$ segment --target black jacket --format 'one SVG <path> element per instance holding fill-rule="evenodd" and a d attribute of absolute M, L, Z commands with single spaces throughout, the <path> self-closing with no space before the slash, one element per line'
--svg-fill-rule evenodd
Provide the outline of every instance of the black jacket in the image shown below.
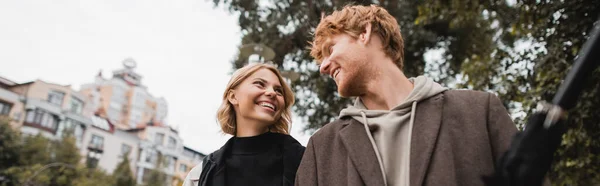
<path fill-rule="evenodd" d="M 232 144 L 233 138 L 231 138 L 218 150 L 206 156 L 203 160 L 201 173 L 198 182 L 198 186 L 208 186 L 209 181 L 216 184 L 213 186 L 221 186 L 225 185 L 225 172 L 223 171 L 225 166 L 224 159 L 224 154 L 229 153 Z M 284 140 L 274 142 L 278 144 L 283 153 L 283 181 L 282 186 L 293 186 L 294 184 L 296 172 L 305 149 L 299 142 L 289 135 L 276 133 L 276 135 L 282 135 Z"/>

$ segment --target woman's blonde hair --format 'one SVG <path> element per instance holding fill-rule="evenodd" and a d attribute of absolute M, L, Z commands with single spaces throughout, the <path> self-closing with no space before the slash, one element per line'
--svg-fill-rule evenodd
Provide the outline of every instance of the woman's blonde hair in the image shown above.
<path fill-rule="evenodd" d="M 227 85 L 222 98 L 222 103 L 217 112 L 217 118 L 223 132 L 227 134 L 235 135 L 236 131 L 236 114 L 233 105 L 229 102 L 228 98 L 231 91 L 238 87 L 241 83 L 255 72 L 261 69 L 267 69 L 273 72 L 278 78 L 283 89 L 284 107 L 279 118 L 277 120 L 273 125 L 269 126 L 269 131 L 278 133 L 289 134 L 291 123 L 291 107 L 295 101 L 293 93 L 291 89 L 284 80 L 280 72 L 272 65 L 261 63 L 252 63 L 235 71 Z"/>

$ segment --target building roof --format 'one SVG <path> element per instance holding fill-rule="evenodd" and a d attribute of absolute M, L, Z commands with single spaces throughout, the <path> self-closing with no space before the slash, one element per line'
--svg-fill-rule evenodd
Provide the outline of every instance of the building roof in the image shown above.
<path fill-rule="evenodd" d="M 8 79 L 1 76 L 0 77 L 0 86 L 12 86 L 17 84 L 17 83 L 13 81 Z"/>

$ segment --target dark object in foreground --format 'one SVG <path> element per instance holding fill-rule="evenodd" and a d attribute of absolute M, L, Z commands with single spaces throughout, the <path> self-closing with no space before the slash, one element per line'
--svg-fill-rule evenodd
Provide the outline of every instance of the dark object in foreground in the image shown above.
<path fill-rule="evenodd" d="M 566 131 L 566 126 L 564 118 L 565 113 L 576 105 L 584 84 L 590 73 L 598 67 L 600 63 L 600 24 L 598 20 L 596 25 L 593 27 L 590 37 L 581 50 L 572 68 L 569 72 L 565 80 L 561 85 L 551 104 L 542 103 L 538 106 L 538 110 L 531 116 L 526 125 L 524 131 L 518 133 L 514 138 L 509 149 L 499 160 L 496 167 L 495 174 L 489 177 L 484 177 L 487 186 L 539 186 L 543 184 L 544 177 L 550 168 L 555 153 L 562 140 L 562 136 Z"/>
<path fill-rule="evenodd" d="M 548 129 L 544 128 L 543 124 L 547 114 L 545 113 L 535 113 L 530 118 L 527 126 L 525 130 L 516 134 L 512 141 L 510 149 L 502 156 L 496 168 L 496 173 L 493 177 L 484 179 L 487 186 L 541 186 L 546 173 L 550 168 L 553 159 L 553 155 L 560 144 L 562 136 L 566 129 L 565 124 L 562 120 L 552 126 Z"/>

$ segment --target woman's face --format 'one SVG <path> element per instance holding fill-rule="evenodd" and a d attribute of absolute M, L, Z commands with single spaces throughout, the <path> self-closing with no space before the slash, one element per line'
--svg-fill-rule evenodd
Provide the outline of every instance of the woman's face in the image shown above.
<path fill-rule="evenodd" d="M 238 124 L 253 123 L 257 123 L 262 127 L 266 127 L 276 122 L 279 118 L 285 106 L 283 92 L 283 88 L 276 74 L 267 69 L 259 69 L 247 78 L 235 88 L 229 97 L 229 101 L 233 104 L 236 112 Z"/>

